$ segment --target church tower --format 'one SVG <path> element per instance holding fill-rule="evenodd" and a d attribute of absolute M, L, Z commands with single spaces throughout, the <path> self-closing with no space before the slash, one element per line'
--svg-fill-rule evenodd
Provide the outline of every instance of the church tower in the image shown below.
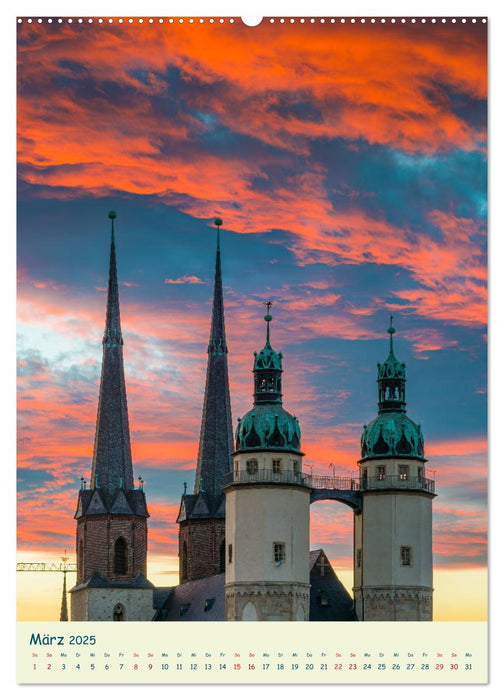
<path fill-rule="evenodd" d="M 433 481 L 425 478 L 424 444 L 421 428 L 406 415 L 405 386 L 406 382 L 405 365 L 395 358 L 393 344 L 394 330 L 391 317 L 389 355 L 385 362 L 378 365 L 378 416 L 364 427 L 361 443 L 360 475 L 362 508 L 355 516 L 354 529 L 354 593 L 356 614 L 360 621 L 432 621 L 432 501 L 435 496 Z"/>
<path fill-rule="evenodd" d="M 111 246 L 105 332 L 103 338 L 103 357 L 91 478 L 89 485 L 82 477 L 75 517 L 77 521 L 77 581 L 71 592 L 71 619 L 100 621 L 127 620 L 151 620 L 153 612 L 153 586 L 147 579 L 147 507 L 141 480 L 139 488 L 134 487 L 123 359 L 123 339 L 121 331 L 114 231 L 115 212 L 110 212 L 111 228 Z"/>
<path fill-rule="evenodd" d="M 180 583 L 208 577 L 224 572 L 225 560 L 225 498 L 222 491 L 225 475 L 231 471 L 231 455 L 233 448 L 232 426 L 227 357 L 228 351 L 225 332 L 220 243 L 220 227 L 223 221 L 219 218 L 214 220 L 217 227 L 217 245 L 213 302 L 210 337 L 207 351 L 208 355 L 206 381 L 194 490 L 192 494 L 183 493 L 177 523 L 179 523 L 179 545 Z"/>
<path fill-rule="evenodd" d="M 266 344 L 259 354 L 255 353 L 254 369 L 254 407 L 239 421 L 236 433 L 236 450 L 233 454 L 233 470 L 224 489 L 226 496 L 226 573 L 225 577 L 226 619 L 233 621 L 307 621 L 309 617 L 309 531 L 310 487 L 302 472 L 302 453 L 300 449 L 300 430 L 297 418 L 286 411 L 282 405 L 282 354 L 275 352 L 270 343 L 270 301 L 265 319 L 267 324 Z"/>

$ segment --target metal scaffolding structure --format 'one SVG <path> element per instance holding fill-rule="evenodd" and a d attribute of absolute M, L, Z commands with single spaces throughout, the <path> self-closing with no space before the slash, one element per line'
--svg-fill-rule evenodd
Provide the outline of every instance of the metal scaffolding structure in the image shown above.
<path fill-rule="evenodd" d="M 16 564 L 16 572 L 59 573 L 63 573 L 63 584 L 61 610 L 60 617 L 60 621 L 68 621 L 67 591 L 66 582 L 66 576 L 68 572 L 77 572 L 77 567 L 76 563 L 70 563 L 65 550 L 65 556 L 61 557 L 62 563 L 30 562 L 21 562 Z"/>

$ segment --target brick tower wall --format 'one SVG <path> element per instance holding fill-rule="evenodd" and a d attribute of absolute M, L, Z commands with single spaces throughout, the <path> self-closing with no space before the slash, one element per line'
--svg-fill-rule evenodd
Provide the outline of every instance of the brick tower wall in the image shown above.
<path fill-rule="evenodd" d="M 211 576 L 224 572 L 224 567 L 221 567 L 221 546 L 225 539 L 225 519 L 200 519 L 198 520 L 189 520 L 181 523 L 179 531 L 179 571 L 181 583 Z M 184 543 L 187 550 L 187 556 L 186 573 L 184 565 Z"/>
<path fill-rule="evenodd" d="M 84 516 L 78 520 L 77 527 L 76 546 L 78 567 L 77 576 L 77 583 L 84 581 L 97 571 L 109 581 L 124 582 L 132 582 L 140 571 L 145 577 L 147 573 L 147 519 L 141 516 L 127 515 L 101 514 Z M 115 574 L 114 569 L 114 544 L 119 537 L 123 537 L 127 545 L 127 572 L 123 574 Z M 83 557 L 80 556 L 80 544 L 82 540 L 83 546 Z"/>

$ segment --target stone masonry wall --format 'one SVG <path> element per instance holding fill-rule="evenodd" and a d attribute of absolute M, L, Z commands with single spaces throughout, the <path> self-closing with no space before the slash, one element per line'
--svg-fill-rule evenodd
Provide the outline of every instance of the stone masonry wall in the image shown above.
<path fill-rule="evenodd" d="M 396 587 L 386 588 L 377 587 L 373 588 L 354 588 L 355 609 L 359 621 L 432 621 L 432 610 L 433 590 L 419 587 L 415 588 Z"/>
<path fill-rule="evenodd" d="M 113 612 L 116 604 L 120 604 L 125 608 L 124 621 L 151 621 L 153 616 L 153 589 L 88 588 L 87 588 L 71 593 L 71 621 L 113 621 Z"/>
<path fill-rule="evenodd" d="M 253 604 L 258 621 L 309 621 L 309 585 L 304 584 L 278 583 L 264 583 L 258 582 L 254 583 L 227 584 L 225 592 L 226 600 L 226 620 L 231 621 L 243 621 L 243 611 L 249 602 Z"/>

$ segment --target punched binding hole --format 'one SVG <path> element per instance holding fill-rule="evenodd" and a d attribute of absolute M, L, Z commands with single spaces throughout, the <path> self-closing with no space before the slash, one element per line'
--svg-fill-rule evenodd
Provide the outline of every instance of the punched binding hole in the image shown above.
<path fill-rule="evenodd" d="M 261 22 L 263 18 L 261 17 L 255 17 L 247 16 L 241 18 L 242 22 L 246 25 L 250 27 L 258 26 Z"/>

